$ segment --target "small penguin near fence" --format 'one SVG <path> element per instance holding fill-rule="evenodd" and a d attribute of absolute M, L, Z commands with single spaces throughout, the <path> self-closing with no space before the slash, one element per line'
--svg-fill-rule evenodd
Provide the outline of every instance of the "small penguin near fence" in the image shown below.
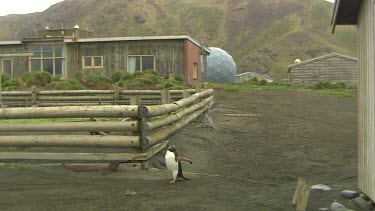
<path fill-rule="evenodd" d="M 167 169 L 172 172 L 173 178 L 174 179 L 170 181 L 170 183 L 174 183 L 178 180 L 177 179 L 185 180 L 189 180 L 189 178 L 186 178 L 183 174 L 182 170 L 182 166 L 181 161 L 186 162 L 190 162 L 188 163 L 192 164 L 192 161 L 190 159 L 183 157 L 178 156 L 178 154 L 175 146 L 171 145 L 172 146 L 167 147 L 167 151 L 165 155 L 165 160 Z"/>

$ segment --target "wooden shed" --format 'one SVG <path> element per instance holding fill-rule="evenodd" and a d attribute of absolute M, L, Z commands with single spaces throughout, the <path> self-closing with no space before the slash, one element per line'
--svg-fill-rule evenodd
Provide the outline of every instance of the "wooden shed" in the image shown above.
<path fill-rule="evenodd" d="M 358 87 L 359 91 L 358 104 L 358 125 L 359 130 L 358 133 L 358 187 L 374 201 L 375 199 L 375 90 L 375 5 L 375 0 L 336 0 L 332 19 L 333 31 L 334 33 L 336 25 L 357 25 L 358 31 L 359 72 L 359 83 Z"/>
<path fill-rule="evenodd" d="M 296 84 L 315 84 L 321 81 L 339 82 L 343 82 L 349 85 L 357 85 L 358 81 L 358 72 L 357 59 L 349 56 L 333 53 L 301 62 L 290 65 L 289 66 L 288 74 L 289 82 Z"/>
<path fill-rule="evenodd" d="M 184 78 L 186 84 L 191 84 L 201 81 L 201 65 L 208 64 L 205 62 L 201 62 L 201 54 L 205 61 L 210 52 L 208 48 L 204 47 L 190 37 L 185 35 L 177 36 L 153 36 L 131 37 L 81 38 L 74 36 L 55 36 L 55 30 L 52 36 L 46 34 L 46 30 L 43 30 L 43 37 L 29 38 L 25 38 L 21 41 L 14 41 L 0 42 L 0 59 L 2 64 L 0 68 L 1 73 L 6 73 L 14 77 L 19 77 L 24 73 L 28 71 L 46 70 L 54 76 L 60 76 L 64 78 L 72 77 L 76 71 L 82 70 L 84 74 L 92 74 L 109 76 L 116 71 L 120 71 L 133 73 L 137 71 L 154 70 L 158 71 L 161 76 L 165 77 L 171 72 Z"/>

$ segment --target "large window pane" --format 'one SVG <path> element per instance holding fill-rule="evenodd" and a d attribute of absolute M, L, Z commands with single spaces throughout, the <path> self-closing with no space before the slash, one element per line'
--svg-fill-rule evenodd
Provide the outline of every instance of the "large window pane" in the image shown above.
<path fill-rule="evenodd" d="M 63 46 L 55 46 L 55 57 L 62 57 L 63 55 Z"/>
<path fill-rule="evenodd" d="M 43 70 L 49 72 L 52 76 L 53 74 L 53 60 L 51 59 L 44 59 L 43 62 Z"/>
<path fill-rule="evenodd" d="M 134 73 L 136 71 L 140 71 L 140 57 L 138 56 L 130 56 L 128 57 L 129 59 L 128 70 L 130 73 Z"/>
<path fill-rule="evenodd" d="M 53 55 L 53 46 L 42 46 L 43 56 L 44 57 L 52 57 Z"/>
<path fill-rule="evenodd" d="M 55 59 L 55 76 L 61 76 L 63 75 L 63 71 L 64 67 L 63 68 L 64 63 L 64 59 Z"/>
<path fill-rule="evenodd" d="M 8 75 L 11 76 L 12 74 L 11 75 L 12 69 L 12 60 L 3 60 L 3 72 Z"/>
<path fill-rule="evenodd" d="M 40 58 L 41 56 L 41 52 L 40 54 L 41 50 L 41 46 L 31 46 L 31 50 L 33 54 L 32 57 L 35 58 Z"/>
<path fill-rule="evenodd" d="M 31 70 L 34 71 L 40 71 L 41 69 L 41 60 L 37 59 L 38 60 L 31 60 Z"/>
<path fill-rule="evenodd" d="M 88 67 L 86 66 L 92 66 L 92 58 L 90 57 L 84 57 L 84 66 Z"/>
<path fill-rule="evenodd" d="M 93 57 L 94 61 L 94 65 L 93 66 L 97 67 L 101 67 L 102 65 L 102 57 Z"/>
<path fill-rule="evenodd" d="M 152 56 L 142 56 L 142 71 L 149 70 L 154 70 L 154 57 Z"/>

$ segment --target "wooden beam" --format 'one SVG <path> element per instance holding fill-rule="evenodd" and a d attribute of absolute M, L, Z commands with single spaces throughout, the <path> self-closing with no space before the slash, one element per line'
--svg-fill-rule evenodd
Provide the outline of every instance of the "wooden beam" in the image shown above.
<path fill-rule="evenodd" d="M 49 91 L 38 91 L 37 94 L 40 95 L 51 95 L 55 96 L 60 95 L 65 95 L 69 96 L 76 95 L 84 95 L 101 94 L 105 94 L 112 95 L 114 94 L 114 90 L 64 90 L 60 91 L 53 90 Z"/>
<path fill-rule="evenodd" d="M 37 99 L 37 101 L 45 101 L 49 102 L 62 101 L 101 101 L 99 100 L 106 101 L 114 101 L 113 96 L 109 95 L 103 96 L 105 95 L 87 96 L 39 96 L 38 94 Z"/>
<path fill-rule="evenodd" d="M 160 143 L 154 146 L 143 153 L 72 153 L 57 153 L 23 152 L 0 152 L 0 160 L 43 160 L 92 160 L 105 161 L 120 160 L 139 161 L 143 161 L 147 160 L 160 151 L 166 147 L 168 143 L 168 140 Z"/>
<path fill-rule="evenodd" d="M 296 211 L 305 211 L 307 206 L 308 199 L 311 187 L 309 186 L 311 185 L 306 184 L 306 180 L 303 178 L 298 178 L 298 179 L 295 191 L 293 196 L 292 203 L 292 204 L 296 206 Z"/>
<path fill-rule="evenodd" d="M 110 168 L 108 163 L 71 163 L 67 164 L 63 164 L 64 167 L 73 171 L 80 172 L 100 171 L 112 171 L 112 169 Z M 142 170 L 142 163 L 136 163 L 132 162 L 134 163 L 123 163 L 119 164 L 117 168 L 113 170 L 123 170 L 127 171 L 132 170 Z"/>
<path fill-rule="evenodd" d="M 196 110 L 200 109 L 207 105 L 212 99 L 213 101 L 213 96 L 210 96 L 210 97 L 197 104 L 194 104 L 194 105 L 180 111 L 175 114 L 170 115 L 162 119 L 153 120 L 146 122 L 143 123 L 141 127 L 141 130 L 144 131 L 155 129 L 169 124 L 173 122 L 177 121 L 181 119 L 185 116 L 195 111 Z"/>
<path fill-rule="evenodd" d="M 293 197 L 292 202 L 293 205 L 297 205 L 297 202 L 300 195 L 302 191 L 303 186 L 305 186 L 306 182 L 307 181 L 303 178 L 298 178 L 295 190 Z"/>
<path fill-rule="evenodd" d="M 197 93 L 187 98 L 185 98 L 171 104 L 167 104 L 150 106 L 140 106 L 139 111 L 139 116 L 140 118 L 144 118 L 162 115 L 176 111 L 181 108 L 194 103 L 195 102 L 200 98 L 202 98 L 211 95 L 213 92 L 212 88 L 204 91 L 203 92 Z"/>
<path fill-rule="evenodd" d="M 151 134 L 147 135 L 142 138 L 145 140 L 142 140 L 144 144 L 146 144 L 150 146 L 152 146 L 166 139 L 176 131 L 180 129 L 195 119 L 209 108 L 206 105 L 205 107 L 201 109 L 196 111 L 190 115 L 185 117 L 179 121 L 171 125 L 157 131 Z"/>
<path fill-rule="evenodd" d="M 136 148 L 140 147 L 139 136 L 118 136 L 110 135 L 106 136 L 90 135 L 27 135 L 19 136 L 8 135 L 4 136 L 0 136 L 0 146 L 3 147 L 93 147 L 114 148 L 119 147 Z"/>
<path fill-rule="evenodd" d="M 85 132 L 100 131 L 117 132 L 138 131 L 138 121 L 97 121 L 95 122 L 57 122 L 35 123 L 0 123 L 0 134 L 3 132 Z"/>
<path fill-rule="evenodd" d="M 77 106 L 55 107 L 42 107 L 20 108 L 4 108 L 0 109 L 0 119 L 19 119 L 42 118 L 78 118 L 101 117 L 138 117 L 138 106 L 120 105 L 114 105 L 110 106 L 108 105 L 106 106 Z"/>
<path fill-rule="evenodd" d="M 72 153 L 74 152 L 68 153 L 52 153 L 42 152 L 44 153 L 38 152 L 0 152 L 0 159 L 13 160 L 94 160 L 109 160 L 107 161 L 116 160 L 146 160 L 147 156 L 143 153 L 142 154 L 124 153 Z"/>
<path fill-rule="evenodd" d="M 301 194 L 297 203 L 297 206 L 296 211 L 305 211 L 307 206 L 309 194 L 310 192 L 310 188 L 311 188 L 310 186 L 306 184 L 307 185 L 303 186 Z"/>

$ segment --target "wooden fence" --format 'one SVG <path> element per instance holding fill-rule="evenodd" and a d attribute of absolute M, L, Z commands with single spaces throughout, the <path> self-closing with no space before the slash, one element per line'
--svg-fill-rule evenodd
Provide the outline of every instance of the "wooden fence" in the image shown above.
<path fill-rule="evenodd" d="M 176 101 L 196 92 L 201 87 L 196 87 L 196 89 L 176 90 L 170 90 L 167 95 L 166 90 L 120 90 L 116 83 L 113 90 L 88 90 L 50 91 L 39 91 L 33 86 L 30 91 L 6 91 L 0 92 L 0 102 L 3 107 L 25 107 L 36 106 L 40 107 L 61 106 L 86 105 L 129 105 L 137 103 L 148 105 L 162 104 L 171 101 Z M 165 99 L 168 95 L 169 99 Z"/>
<path fill-rule="evenodd" d="M 2 118 L 4 123 L 0 122 L 0 160 L 47 160 L 102 161 L 123 160 L 135 163 L 142 163 L 167 146 L 168 138 L 179 129 L 192 121 L 207 110 L 213 98 L 213 89 L 207 89 L 188 96 L 188 91 L 184 91 L 184 98 L 176 101 L 158 105 L 148 105 L 142 104 L 139 96 L 133 103 L 138 102 L 137 105 L 96 105 L 76 106 L 30 107 L 16 108 L 8 107 L 0 109 L 0 121 Z M 34 119 L 37 118 L 45 118 L 52 121 L 33 123 L 12 121 L 5 124 L 4 119 Z M 171 99 L 170 94 L 175 92 L 166 90 L 158 93 L 164 93 L 167 101 Z M 157 91 L 138 91 L 144 96 Z M 126 117 L 127 121 L 116 120 Z M 115 120 L 107 120 L 111 118 L 118 118 Z M 56 118 L 62 118 L 59 122 Z M 85 118 L 76 120 L 74 118 Z"/>

